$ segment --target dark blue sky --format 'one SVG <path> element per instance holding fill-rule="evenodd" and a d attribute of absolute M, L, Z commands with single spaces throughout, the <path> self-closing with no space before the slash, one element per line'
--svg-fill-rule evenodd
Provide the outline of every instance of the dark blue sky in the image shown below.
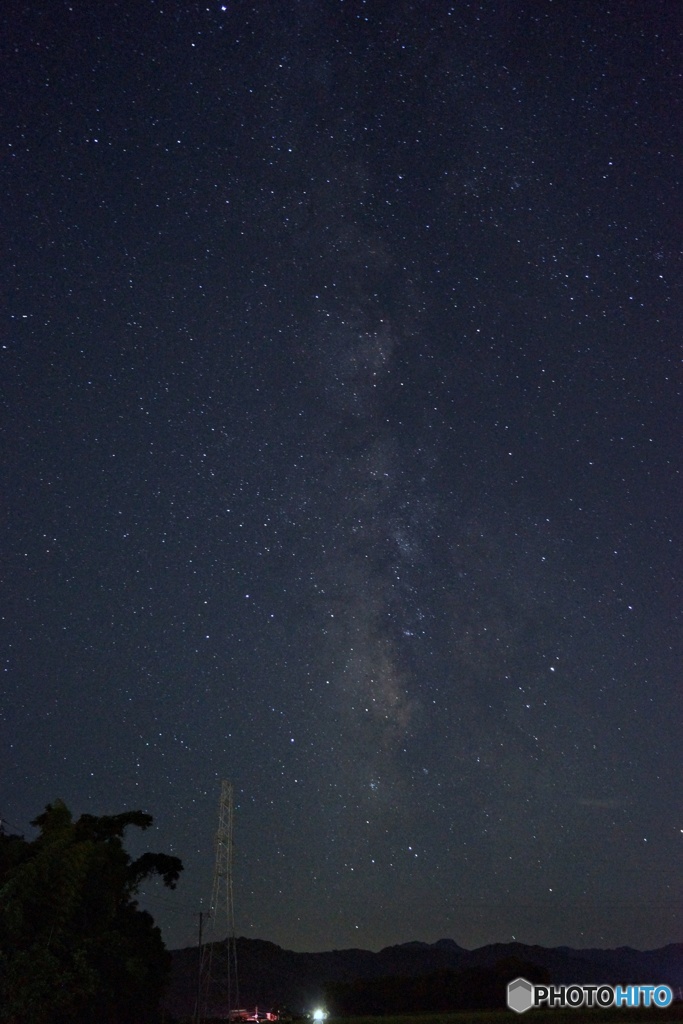
<path fill-rule="evenodd" d="M 1 816 L 18 831 L 58 796 L 77 813 L 152 812 L 156 826 L 140 842 L 181 856 L 186 869 L 176 894 L 151 892 L 146 901 L 173 947 L 196 941 L 196 913 L 209 900 L 221 778 L 235 783 L 235 905 L 237 932 L 306 951 L 450 937 L 466 947 L 497 941 L 648 948 L 680 939 L 681 770 L 680 627 L 681 21 L 674 4 L 660 2 L 361 2 L 22 2 L 14 0 L 1 13 L 3 251 L 2 418 L 5 493 Z"/>

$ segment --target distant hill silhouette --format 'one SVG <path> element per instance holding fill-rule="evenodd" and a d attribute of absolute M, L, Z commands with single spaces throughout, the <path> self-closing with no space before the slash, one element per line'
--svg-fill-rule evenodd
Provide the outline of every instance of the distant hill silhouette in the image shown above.
<path fill-rule="evenodd" d="M 676 988 L 683 986 L 683 943 L 671 944 L 656 950 L 641 951 L 626 947 L 611 949 L 574 949 L 567 947 L 546 948 L 518 943 L 495 944 L 468 951 L 449 938 L 432 943 L 412 942 L 387 947 L 378 952 L 359 949 L 334 950 L 329 952 L 305 953 L 286 950 L 269 941 L 239 938 L 237 942 L 240 1005 L 248 1008 L 285 1006 L 295 1013 L 304 1012 L 323 999 L 333 984 L 394 976 L 404 978 L 444 971 L 470 971 L 481 968 L 492 968 L 511 957 L 537 966 L 555 983 L 664 983 Z M 166 1009 L 174 1016 L 187 1016 L 193 1012 L 198 965 L 197 948 L 191 947 L 171 952 L 173 960 L 171 983 L 165 1002 Z"/>

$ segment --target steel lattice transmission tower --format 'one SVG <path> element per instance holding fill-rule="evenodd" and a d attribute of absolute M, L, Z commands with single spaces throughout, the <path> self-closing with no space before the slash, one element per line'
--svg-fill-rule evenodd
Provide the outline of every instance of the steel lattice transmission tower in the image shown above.
<path fill-rule="evenodd" d="M 238 1007 L 239 1001 L 233 890 L 233 839 L 234 795 L 232 782 L 222 780 L 221 787 L 218 828 L 215 840 L 215 864 L 206 944 L 200 950 L 200 976 L 198 1004 L 196 1017 L 200 1021 L 204 1016 L 219 1015 L 229 1018 L 231 1011 Z"/>

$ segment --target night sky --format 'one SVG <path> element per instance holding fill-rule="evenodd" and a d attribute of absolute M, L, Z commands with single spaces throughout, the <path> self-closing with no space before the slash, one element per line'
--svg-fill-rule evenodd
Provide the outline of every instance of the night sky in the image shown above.
<path fill-rule="evenodd" d="M 128 846 L 180 855 L 186 867 L 175 894 L 150 885 L 144 898 L 172 947 L 196 942 L 197 912 L 209 905 L 221 778 L 235 783 L 235 913 L 237 933 L 308 951 L 450 937 L 468 948 L 495 941 L 651 948 L 683 939 L 680 907 L 683 814 L 680 596 L 680 403 L 683 15 L 672 0 L 489 0 L 218 0 L 7 0 L 0 16 L 2 267 L 3 688 L 0 706 L 4 827 L 34 837 L 29 821 L 59 797 L 77 814 L 148 810 L 156 825 Z"/>

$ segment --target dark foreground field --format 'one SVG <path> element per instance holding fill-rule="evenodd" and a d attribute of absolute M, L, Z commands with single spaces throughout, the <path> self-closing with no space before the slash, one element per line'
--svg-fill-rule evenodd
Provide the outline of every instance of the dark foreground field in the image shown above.
<path fill-rule="evenodd" d="M 683 1024 L 683 1003 L 677 1003 L 666 1009 L 595 1009 L 553 1010 L 537 1009 L 521 1014 L 506 1010 L 493 1011 L 489 1010 L 448 1013 L 413 1014 L 389 1016 L 330 1017 L 329 1024 L 509 1024 L 513 1021 L 525 1024 L 623 1024 Z M 206 1020 L 203 1024 L 226 1024 L 218 1020 Z M 189 1020 L 178 1024 L 192 1024 Z"/>
<path fill-rule="evenodd" d="M 448 1014 L 416 1014 L 399 1016 L 333 1018 L 329 1024 L 508 1024 L 513 1021 L 529 1024 L 620 1024 L 679 1024 L 683 1021 L 683 1003 L 678 1003 L 666 1009 L 599 1009 L 553 1010 L 535 1009 L 522 1014 L 517 1014 L 511 1011 L 466 1011 Z"/>

